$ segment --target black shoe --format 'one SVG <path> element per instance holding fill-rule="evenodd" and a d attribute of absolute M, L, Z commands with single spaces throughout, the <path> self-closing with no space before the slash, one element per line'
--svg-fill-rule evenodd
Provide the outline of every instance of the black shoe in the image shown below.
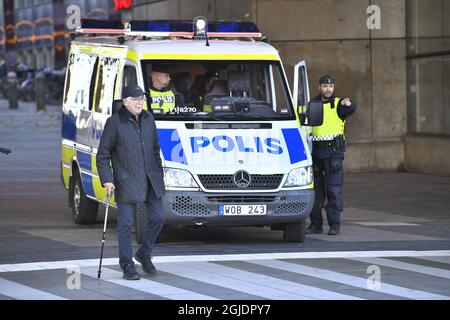
<path fill-rule="evenodd" d="M 127 280 L 139 280 L 140 278 L 139 274 L 138 273 L 135 268 L 134 263 L 130 263 L 126 265 L 125 264 L 123 271 L 123 278 Z"/>
<path fill-rule="evenodd" d="M 155 275 L 157 271 L 151 260 L 151 257 L 152 256 L 143 254 L 138 250 L 134 256 L 137 261 L 141 264 L 144 272 L 149 275 Z"/>
<path fill-rule="evenodd" d="M 338 226 L 333 226 L 331 227 L 330 228 L 330 229 L 328 233 L 328 235 L 339 235 L 340 233 L 340 227 Z"/>
<path fill-rule="evenodd" d="M 305 230 L 305 233 L 308 234 L 322 234 L 323 232 L 323 228 L 320 226 L 314 225 L 316 224 L 311 223 Z"/>

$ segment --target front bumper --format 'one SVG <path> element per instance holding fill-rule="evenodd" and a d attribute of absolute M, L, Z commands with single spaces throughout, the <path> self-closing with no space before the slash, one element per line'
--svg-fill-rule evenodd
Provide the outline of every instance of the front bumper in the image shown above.
<path fill-rule="evenodd" d="M 308 217 L 314 204 L 314 189 L 307 190 L 285 191 L 281 191 L 274 193 L 213 193 L 178 191 L 166 191 L 166 195 L 163 198 L 163 205 L 166 216 L 166 223 L 170 224 L 187 225 L 255 225 L 260 225 L 262 226 L 283 223 L 288 223 L 297 222 Z M 219 206 L 225 204 L 267 204 L 267 214 L 263 216 L 219 216 Z"/>

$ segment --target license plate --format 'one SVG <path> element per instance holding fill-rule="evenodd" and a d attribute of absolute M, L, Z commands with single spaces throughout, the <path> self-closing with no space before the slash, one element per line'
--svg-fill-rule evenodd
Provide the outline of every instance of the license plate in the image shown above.
<path fill-rule="evenodd" d="M 224 216 L 243 216 L 266 215 L 267 209 L 267 205 L 220 205 L 219 208 L 219 215 Z"/>

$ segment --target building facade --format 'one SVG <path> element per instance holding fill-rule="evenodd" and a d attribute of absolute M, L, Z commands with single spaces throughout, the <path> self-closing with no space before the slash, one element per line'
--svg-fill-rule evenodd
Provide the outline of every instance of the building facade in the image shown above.
<path fill-rule="evenodd" d="M 450 175 L 450 109 L 446 104 L 450 94 L 450 0 L 204 0 L 3 0 L 0 16 L 0 57 L 6 58 L 8 49 L 7 28 L 12 23 L 18 36 L 10 43 L 15 45 L 13 51 L 18 61 L 37 67 L 58 67 L 65 64 L 67 28 L 63 22 L 69 18 L 67 10 L 70 5 L 79 6 L 83 17 L 99 18 L 168 19 L 192 19 L 200 14 L 211 20 L 253 21 L 279 51 L 283 59 L 288 78 L 292 79 L 294 65 L 300 60 L 306 60 L 309 69 L 311 96 L 317 94 L 317 81 L 323 73 L 331 73 L 335 76 L 337 95 L 351 97 L 358 104 L 358 110 L 347 123 L 346 134 L 348 145 L 345 164 L 348 171 L 369 171 L 402 170 Z M 13 2 L 13 16 L 6 14 L 5 4 Z M 132 10 L 114 11 L 119 7 L 132 5 Z"/>
<path fill-rule="evenodd" d="M 231 0 L 227 1 L 211 0 L 170 0 L 162 1 L 134 0 L 133 19 L 192 19 L 200 14 L 211 20 L 231 20 L 254 21 L 273 46 L 278 48 L 283 59 L 288 78 L 292 79 L 294 66 L 298 60 L 306 60 L 309 69 L 311 96 L 317 94 L 318 80 L 323 73 L 331 73 L 335 76 L 337 95 L 350 96 L 358 104 L 358 110 L 347 123 L 346 134 L 348 145 L 345 164 L 348 171 L 368 171 L 403 170 L 450 175 L 450 109 L 446 104 L 450 91 L 450 0 Z M 376 22 L 377 10 L 380 19 Z"/>
<path fill-rule="evenodd" d="M 30 67 L 39 69 L 44 68 L 60 69 L 65 66 L 67 53 L 67 40 L 69 29 L 66 22 L 79 12 L 80 18 L 107 19 L 119 18 L 120 14 L 114 10 L 114 0 L 1 0 L 0 15 L 0 58 L 6 59 L 9 64 L 23 63 Z"/>

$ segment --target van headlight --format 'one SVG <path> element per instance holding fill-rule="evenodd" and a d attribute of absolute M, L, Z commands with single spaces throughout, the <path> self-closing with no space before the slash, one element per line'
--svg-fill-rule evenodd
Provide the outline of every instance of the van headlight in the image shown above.
<path fill-rule="evenodd" d="M 166 188 L 167 187 L 180 187 L 189 188 L 191 187 L 198 188 L 198 186 L 196 182 L 193 178 L 190 172 L 189 172 L 185 170 L 169 168 L 166 168 L 164 178 Z"/>
<path fill-rule="evenodd" d="M 284 187 L 293 187 L 309 185 L 313 182 L 313 173 L 312 166 L 308 166 L 308 167 L 297 168 L 290 171 L 288 177 L 285 182 Z"/>

